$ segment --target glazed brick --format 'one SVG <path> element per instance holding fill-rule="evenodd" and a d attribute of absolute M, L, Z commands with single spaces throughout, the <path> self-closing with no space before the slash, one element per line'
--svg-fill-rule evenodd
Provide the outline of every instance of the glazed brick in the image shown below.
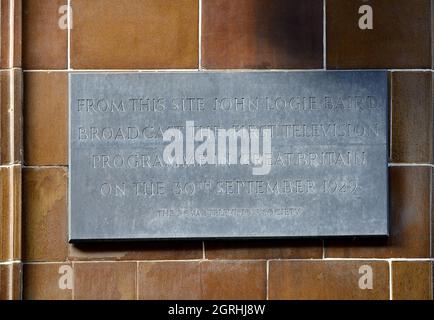
<path fill-rule="evenodd" d="M 393 299 L 402 300 L 432 300 L 432 266 L 431 262 L 393 262 L 392 267 Z"/>
<path fill-rule="evenodd" d="M 326 257 L 340 258 L 428 258 L 430 254 L 430 182 L 432 172 L 430 167 L 393 167 L 389 169 L 390 177 L 390 237 L 386 239 L 325 240 L 325 253 Z"/>
<path fill-rule="evenodd" d="M 91 243 L 73 244 L 69 245 L 69 259 L 76 261 L 85 261 L 94 260 L 101 261 L 108 260 L 112 261 L 129 260 L 176 260 L 199 259 L 203 258 L 203 253 L 202 242 L 198 241 L 178 241 L 174 242 L 152 242 L 104 243 Z"/>
<path fill-rule="evenodd" d="M 216 259 L 230 260 L 249 259 L 299 259 L 322 258 L 323 252 L 323 244 L 321 240 L 248 240 L 244 241 L 211 241 L 205 242 L 205 254 L 206 258 L 211 260 Z"/>
<path fill-rule="evenodd" d="M 72 8 L 74 13 L 73 28 L 71 35 L 71 59 L 72 67 L 76 69 L 125 69 L 198 68 L 198 0 L 180 0 L 176 1 L 156 0 L 72 0 Z"/>
<path fill-rule="evenodd" d="M 11 166 L 9 167 L 1 167 L 0 170 L 0 249 L 0 261 L 9 261 L 21 259 L 21 166 Z"/>
<path fill-rule="evenodd" d="M 24 83 L 25 87 L 24 98 L 24 161 L 26 165 L 36 166 L 39 165 L 68 165 L 68 74 L 65 72 L 26 72 L 24 75 Z"/>
<path fill-rule="evenodd" d="M 139 264 L 138 289 L 140 299 L 194 299 L 217 300 L 223 299 L 254 300 L 266 298 L 266 261 L 192 261 L 190 262 L 143 262 Z"/>
<path fill-rule="evenodd" d="M 387 262 L 369 261 L 293 261 L 269 261 L 269 282 L 268 287 L 269 293 L 269 299 L 273 300 L 314 299 L 340 300 L 361 299 L 375 299 L 384 300 L 389 299 L 389 267 Z M 372 272 L 372 289 L 364 287 L 360 288 L 359 284 L 361 277 L 368 276 L 365 266 L 368 266 Z"/>
<path fill-rule="evenodd" d="M 22 162 L 22 74 L 20 70 L 16 69 L 12 69 L 8 70 L 1 70 L 0 73 L 0 154 L 0 164 L 17 164 Z"/>
<path fill-rule="evenodd" d="M 74 263 L 74 299 L 79 300 L 129 300 L 136 299 L 136 278 L 137 264 L 134 262 L 98 262 L 96 263 Z"/>
<path fill-rule="evenodd" d="M 392 157 L 391 161 L 397 163 L 432 163 L 433 159 L 433 106 L 432 79 L 433 77 L 431 72 L 393 72 L 391 77 L 392 81 L 392 107 L 391 111 L 392 117 L 392 137 L 391 141 L 392 153 Z"/>
<path fill-rule="evenodd" d="M 73 281 L 73 274 L 72 265 L 68 263 L 51 263 L 47 264 L 23 264 L 23 300 L 72 300 L 72 291 L 73 283 L 70 284 L 66 281 Z M 71 271 L 70 275 L 66 274 Z M 69 285 L 72 289 L 68 288 Z"/>
<path fill-rule="evenodd" d="M 64 28 L 63 24 L 65 24 L 63 17 L 66 13 L 67 0 L 23 0 L 23 68 L 28 70 L 31 69 L 67 69 L 68 30 Z"/>
<path fill-rule="evenodd" d="M 25 261 L 62 261 L 66 260 L 67 254 L 67 168 L 24 168 L 23 173 L 23 257 Z"/>
<path fill-rule="evenodd" d="M 10 264 L 4 264 L 0 265 L 0 300 L 17 300 L 21 298 L 21 263 L 12 263 Z"/>
<path fill-rule="evenodd" d="M 323 0 L 305 0 L 301 1 L 275 0 L 268 1 L 256 0 L 207 0 L 202 2 L 202 66 L 207 69 L 264 68 L 279 68 L 298 69 L 323 68 Z"/>
<path fill-rule="evenodd" d="M 388 0 L 374 0 L 367 2 L 363 0 L 327 0 L 327 68 L 334 69 L 383 68 L 431 68 L 432 63 L 431 42 L 431 0 L 396 0 L 392 2 Z M 373 30 L 360 30 L 359 25 L 359 19 L 362 15 L 357 12 L 362 5 L 370 5 L 373 10 Z"/>
<path fill-rule="evenodd" d="M 21 67 L 21 55 L 22 51 L 21 47 L 22 41 L 22 0 L 0 0 L 0 4 L 1 8 L 0 13 L 1 30 L 0 31 L 0 63 L 2 69 L 17 67 L 17 68 Z M 11 14 L 13 14 L 13 21 L 11 24 Z"/>

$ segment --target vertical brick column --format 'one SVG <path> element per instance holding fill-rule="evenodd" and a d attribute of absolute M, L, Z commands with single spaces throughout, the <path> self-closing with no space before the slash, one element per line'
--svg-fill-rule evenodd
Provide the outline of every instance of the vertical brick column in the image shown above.
<path fill-rule="evenodd" d="M 383 259 L 389 263 L 390 284 L 390 299 L 433 299 L 432 270 L 432 200 L 433 142 L 433 25 L 434 0 L 417 0 L 413 1 L 397 0 L 392 1 L 382 0 L 327 0 L 327 69 L 388 69 L 390 74 L 390 157 L 389 162 L 390 184 L 390 238 L 383 240 L 325 241 L 325 259 Z M 373 29 L 360 28 L 358 22 L 359 16 L 358 11 L 361 6 L 368 6 L 373 10 Z"/>
<path fill-rule="evenodd" d="M 1 27 L 0 34 L 1 43 L 0 58 L 1 62 L 0 79 L 0 300 L 21 299 L 21 174 L 22 152 L 22 82 L 21 59 L 21 0 L 0 0 Z"/>

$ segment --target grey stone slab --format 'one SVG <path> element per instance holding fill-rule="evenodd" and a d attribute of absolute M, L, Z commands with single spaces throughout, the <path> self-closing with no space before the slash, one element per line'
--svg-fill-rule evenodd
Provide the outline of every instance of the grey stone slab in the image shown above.
<path fill-rule="evenodd" d="M 388 96 L 387 71 L 320 71 L 316 72 L 216 72 L 70 73 L 70 158 L 69 200 L 70 229 L 70 241 L 139 239 L 247 238 L 353 236 L 388 236 Z M 164 162 L 163 153 L 169 142 L 163 141 L 162 133 L 173 127 L 184 133 L 189 122 L 194 122 L 196 132 L 202 128 L 211 128 L 213 133 L 219 129 L 244 128 L 251 135 L 258 128 L 261 140 L 266 129 L 272 129 L 270 172 L 264 175 L 253 175 L 254 164 L 234 164 L 176 165 Z"/>

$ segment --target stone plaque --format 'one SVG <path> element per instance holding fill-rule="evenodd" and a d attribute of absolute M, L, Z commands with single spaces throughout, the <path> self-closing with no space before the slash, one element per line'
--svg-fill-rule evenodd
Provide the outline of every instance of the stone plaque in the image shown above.
<path fill-rule="evenodd" d="M 70 75 L 70 177 L 69 182 L 70 204 L 70 241 L 94 240 L 292 237 L 358 236 L 388 236 L 388 88 L 387 73 L 383 71 L 320 71 L 316 72 L 166 72 L 126 73 L 74 73 Z"/>

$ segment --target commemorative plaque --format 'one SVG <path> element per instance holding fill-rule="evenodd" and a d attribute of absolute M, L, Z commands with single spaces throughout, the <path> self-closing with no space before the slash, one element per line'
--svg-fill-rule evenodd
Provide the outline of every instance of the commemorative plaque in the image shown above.
<path fill-rule="evenodd" d="M 383 71 L 319 71 L 315 72 L 158 72 L 130 73 L 70 73 L 69 200 L 69 241 L 172 239 L 303 237 L 352 236 L 388 236 L 388 88 L 387 73 Z"/>

